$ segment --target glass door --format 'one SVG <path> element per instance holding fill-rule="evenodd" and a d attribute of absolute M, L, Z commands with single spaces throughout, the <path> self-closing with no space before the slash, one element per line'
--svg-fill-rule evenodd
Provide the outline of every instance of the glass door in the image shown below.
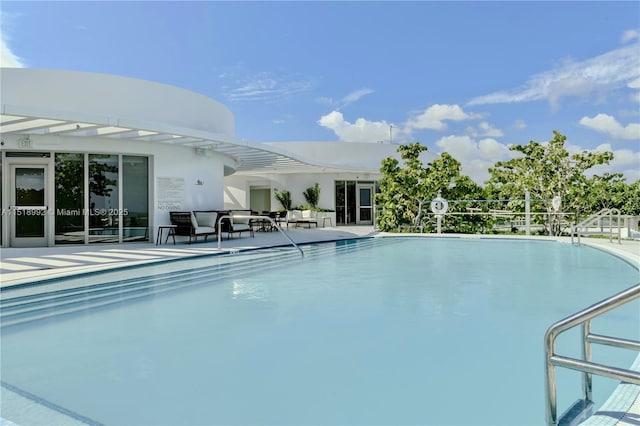
<path fill-rule="evenodd" d="M 358 225 L 373 225 L 373 201 L 374 185 L 370 184 L 358 184 L 357 193 L 357 206 L 358 204 L 357 212 L 357 216 L 356 220 Z"/>
<path fill-rule="evenodd" d="M 24 247 L 47 246 L 48 228 L 47 185 L 47 165 L 15 164 L 10 166 L 10 208 L 9 212 L 10 230 L 10 246 L 15 247 Z"/>

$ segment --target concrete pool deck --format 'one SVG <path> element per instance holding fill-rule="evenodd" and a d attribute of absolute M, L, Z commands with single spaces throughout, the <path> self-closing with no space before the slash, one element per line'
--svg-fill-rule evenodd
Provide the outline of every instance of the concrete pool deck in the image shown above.
<path fill-rule="evenodd" d="M 187 257 L 229 253 L 243 250 L 292 245 L 280 232 L 255 232 L 255 237 L 245 236 L 226 239 L 224 234 L 219 249 L 217 238 L 210 238 L 206 243 L 201 236 L 198 241 L 189 245 L 184 237 L 176 237 L 176 245 L 170 240 L 165 244 L 156 245 L 150 242 L 140 243 L 79 245 L 31 248 L 0 248 L 0 288 L 5 289 L 12 286 L 28 284 L 61 277 L 168 260 Z M 285 231 L 296 244 L 360 238 L 378 234 L 371 226 L 345 227 L 324 228 L 291 228 Z"/>
<path fill-rule="evenodd" d="M 254 237 L 245 236 L 221 241 L 219 249 L 217 239 L 189 244 L 184 239 L 178 239 L 175 245 L 170 240 L 168 244 L 138 243 L 82 245 L 33 248 L 0 248 L 0 288 L 4 296 L 9 297 L 12 289 L 38 284 L 46 284 L 48 280 L 77 275 L 181 258 L 229 253 L 260 248 L 291 245 L 279 232 L 256 232 Z M 614 405 L 605 406 L 587 421 L 587 425 L 637 425 L 640 418 L 640 394 L 634 389 L 625 389 L 625 401 L 614 395 L 611 400 Z M 298 244 L 380 236 L 392 236 L 397 234 L 378 232 L 370 226 L 311 228 L 313 229 L 292 228 L 285 231 Z M 624 240 L 619 244 L 604 238 L 582 238 L 581 244 L 609 252 L 624 259 L 640 270 L 640 240 Z M 482 238 L 551 240 L 571 244 L 571 238 L 529 237 L 518 235 L 399 234 L 403 236 L 417 236 L 435 238 Z M 640 364 L 640 356 L 636 363 Z"/>

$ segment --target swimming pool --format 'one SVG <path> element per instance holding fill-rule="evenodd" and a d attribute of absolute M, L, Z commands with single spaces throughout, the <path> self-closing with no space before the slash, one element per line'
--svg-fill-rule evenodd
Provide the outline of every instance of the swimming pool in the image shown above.
<path fill-rule="evenodd" d="M 174 262 L 76 279 L 88 287 L 76 296 L 60 288 L 53 296 L 66 297 L 63 308 L 43 304 L 36 315 L 3 316 L 1 359 L 2 381 L 12 389 L 90 423 L 115 425 L 274 424 L 390 424 L 523 425 L 544 423 L 544 375 L 543 336 L 549 324 L 637 282 L 638 270 L 618 258 L 589 247 L 542 241 L 414 238 L 379 238 L 305 246 L 305 258 L 291 250 L 271 250 Z M 640 336 L 640 307 L 634 303 L 593 321 L 593 331 L 633 338 Z M 579 373 L 558 370 L 559 410 L 563 410 L 579 396 Z M 635 354 L 604 347 L 594 348 L 593 360 L 609 360 L 621 366 L 631 365 Z M 612 380 L 594 378 L 595 405 L 601 404 L 617 385 Z M 578 354 L 577 334 L 569 334 L 558 341 L 558 351 L 569 356 Z M 91 292 L 104 290 L 103 282 L 111 282 L 114 288 L 89 303 Z M 2 395 L 3 417 L 21 424 L 29 424 L 8 416 L 5 386 Z M 37 302 L 26 296 L 17 306 Z"/>

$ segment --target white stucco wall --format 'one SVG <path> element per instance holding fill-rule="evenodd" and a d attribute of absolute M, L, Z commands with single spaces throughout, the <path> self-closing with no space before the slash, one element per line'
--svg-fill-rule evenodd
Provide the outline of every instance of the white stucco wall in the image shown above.
<path fill-rule="evenodd" d="M 281 205 L 273 195 L 273 190 L 288 190 L 291 194 L 292 206 L 307 205 L 302 192 L 318 183 L 320 187 L 320 197 L 318 207 L 324 209 L 335 209 L 335 181 L 339 180 L 348 181 L 373 181 L 379 179 L 380 173 L 328 173 L 302 173 L 271 175 L 267 175 L 261 180 L 244 176 L 229 176 L 225 178 L 225 209 L 244 208 L 254 208 L 249 204 L 250 198 L 250 188 L 254 186 L 259 187 L 270 186 L 272 192 L 271 205 L 272 210 L 281 210 Z"/>
<path fill-rule="evenodd" d="M 283 149 L 298 155 L 302 158 L 311 159 L 319 164 L 331 165 L 337 168 L 344 168 L 361 171 L 370 171 L 375 172 L 379 171 L 383 159 L 391 156 L 400 160 L 400 156 L 397 151 L 399 145 L 394 144 L 382 143 L 345 142 L 333 141 L 292 141 L 290 142 L 267 142 L 266 145 Z M 427 151 L 421 154 L 421 159 L 425 165 L 434 160 L 438 155 Z"/>
<path fill-rule="evenodd" d="M 224 134 L 232 137 L 235 133 L 235 123 L 233 115 L 229 109 L 219 102 L 198 93 L 160 83 L 125 77 L 103 74 L 61 70 L 14 68 L 0 68 L 1 103 L 14 110 L 25 108 L 25 113 L 38 112 L 44 117 L 57 118 L 58 114 L 62 114 L 70 120 L 89 121 L 93 118 L 98 118 L 115 126 L 135 124 L 153 128 L 152 123 Z M 56 117 L 50 115 L 55 112 Z"/>
<path fill-rule="evenodd" d="M 184 199 L 181 209 L 188 210 L 224 209 L 223 189 L 224 183 L 224 162 L 229 160 L 213 153 L 208 156 L 198 155 L 193 147 L 175 146 L 150 142 L 112 139 L 107 141 L 99 138 L 67 137 L 31 135 L 32 146 L 31 151 L 44 152 L 71 152 L 117 154 L 149 156 L 149 167 L 150 173 L 149 192 L 151 196 L 150 217 L 151 235 L 156 236 L 157 226 L 170 223 L 168 210 L 159 209 L 157 202 L 159 195 L 156 183 L 158 177 L 184 178 Z M 2 138 L 5 143 L 2 149 L 18 150 L 18 135 L 9 135 Z M 54 165 L 54 156 L 49 160 L 52 170 Z M 5 163 L 11 160 L 4 158 Z M 3 197 L 7 191 L 3 189 Z M 197 184 L 199 180 L 202 184 Z"/>
<path fill-rule="evenodd" d="M 226 106 L 201 94 L 159 83 L 112 75 L 60 70 L 0 68 L 0 99 L 3 114 L 38 119 L 44 125 L 55 122 L 93 124 L 181 135 L 195 134 L 213 140 L 235 140 L 235 121 L 233 115 Z M 224 168 L 235 164 L 233 159 L 211 150 L 198 153 L 193 147 L 127 138 L 93 136 L 90 131 L 81 130 L 74 135 L 29 134 L 30 146 L 22 146 L 19 141 L 25 138 L 19 127 L 8 125 L 2 135 L 1 151 L 67 152 L 141 155 L 149 157 L 150 235 L 154 236 L 158 225 L 169 224 L 169 212 L 158 207 L 157 177 L 184 178 L 184 191 L 181 210 L 222 209 L 224 205 Z M 3 208 L 7 201 L 8 182 L 3 178 Z M 3 156 L 3 170 L 12 159 Z M 54 157 L 50 156 L 49 163 L 53 170 Z M 6 220 L 3 224 L 3 240 L 6 233 Z"/>

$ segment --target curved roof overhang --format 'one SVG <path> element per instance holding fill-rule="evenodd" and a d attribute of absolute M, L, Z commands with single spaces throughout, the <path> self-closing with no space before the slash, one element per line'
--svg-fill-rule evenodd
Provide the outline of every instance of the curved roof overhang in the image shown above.
<path fill-rule="evenodd" d="M 359 170 L 340 168 L 325 164 L 318 164 L 282 149 L 236 138 L 228 135 L 166 125 L 162 123 L 144 122 L 118 117 L 97 116 L 75 112 L 46 111 L 3 104 L 0 113 L 0 136 L 11 135 L 27 136 L 32 135 L 100 138 L 106 141 L 115 139 L 120 140 L 143 141 L 180 146 L 192 147 L 204 155 L 215 153 L 226 157 L 230 160 L 225 167 L 225 175 L 234 174 L 250 175 L 305 172 L 309 173 L 331 171 L 335 172 L 348 171 L 362 171 L 369 172 L 373 170 Z"/>

